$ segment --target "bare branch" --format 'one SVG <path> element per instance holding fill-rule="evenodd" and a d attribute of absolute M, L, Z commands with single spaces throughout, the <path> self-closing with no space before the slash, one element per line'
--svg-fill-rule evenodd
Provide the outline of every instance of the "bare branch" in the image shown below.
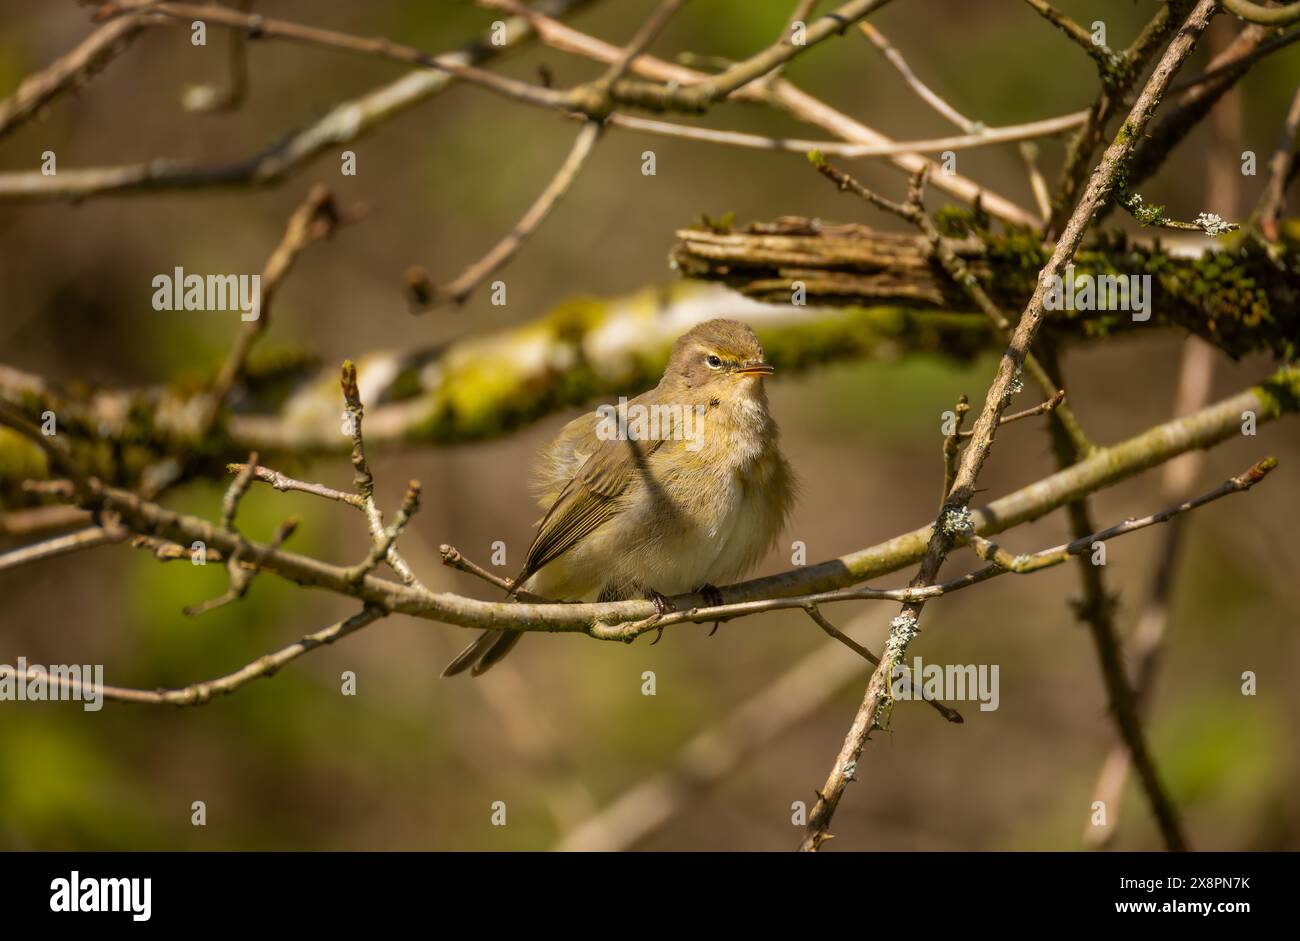
<path fill-rule="evenodd" d="M 280 491 L 295 491 L 307 493 L 350 505 L 358 509 L 364 509 L 364 499 L 358 494 L 344 492 L 319 484 L 297 480 L 272 469 L 256 465 L 253 469 L 253 479 L 267 483 Z M 227 465 L 227 472 L 234 474 L 242 474 L 251 466 L 243 463 L 231 463 Z"/>
<path fill-rule="evenodd" d="M 29 545 L 0 554 L 0 571 L 43 560 L 119 541 L 121 536 L 116 537 L 107 530 L 98 526 L 94 526 Z"/>
<path fill-rule="evenodd" d="M 1021 317 L 986 396 L 984 407 L 976 422 L 972 442 L 964 454 L 945 510 L 966 510 L 979 473 L 991 449 L 999 419 L 1010 401 L 1012 384 L 1023 365 L 1044 313 L 1046 288 L 1074 254 L 1097 208 L 1116 186 L 1115 179 L 1129 159 L 1136 140 L 1150 120 L 1173 75 L 1188 56 L 1216 11 L 1216 0 L 1199 0 L 1152 74 L 1118 136 L 1103 155 L 1040 276 L 1036 292 Z M 925 602 L 908 602 L 891 624 L 890 640 L 843 745 L 811 814 L 801 850 L 814 851 L 828 838 L 830 821 L 870 734 L 889 713 L 888 675 L 894 663 L 900 661 L 918 631 L 917 620 Z M 932 584 L 958 534 L 936 524 L 929 539 L 920 569 L 912 583 L 915 588 Z"/>
<path fill-rule="evenodd" d="M 1296 89 L 1278 143 L 1269 162 L 1269 178 L 1255 214 L 1264 236 L 1271 242 L 1279 242 L 1281 237 L 1279 222 L 1286 205 L 1286 191 L 1297 156 L 1296 147 L 1297 134 L 1300 130 L 1300 88 Z"/>
<path fill-rule="evenodd" d="M 98 28 L 75 48 L 43 70 L 27 77 L 12 95 L 0 102 L 0 140 L 15 129 L 61 93 L 78 86 L 128 47 L 144 25 L 142 17 L 135 13 L 113 19 Z"/>
<path fill-rule="evenodd" d="M 587 121 L 579 132 L 568 155 L 554 177 L 514 228 L 483 257 L 469 267 L 451 283 L 434 291 L 433 303 L 446 299 L 461 304 L 480 282 L 496 271 L 510 260 L 525 240 L 533 233 L 568 190 L 589 157 L 601 133 L 602 125 L 595 121 Z"/>
<path fill-rule="evenodd" d="M 776 107 L 811 125 L 818 126 L 847 141 L 869 145 L 887 145 L 892 142 L 885 136 L 800 90 L 785 79 L 779 78 L 769 82 L 755 82 L 734 91 L 729 98 L 740 101 L 752 101 Z M 541 14 L 530 11 L 517 0 L 481 0 L 485 5 L 527 18 L 543 42 L 555 48 L 602 62 L 614 62 L 620 52 L 618 48 Z M 935 180 L 935 185 L 959 199 L 970 202 L 980 199 L 985 210 L 997 217 L 1018 225 L 1035 226 L 1037 221 L 1033 214 L 1005 198 L 957 174 L 944 174 Z M 663 83 L 694 86 L 711 78 L 703 73 L 644 55 L 632 62 L 631 71 Z M 911 153 L 889 157 L 892 164 L 910 175 L 930 162 L 920 154 Z"/>
<path fill-rule="evenodd" d="M 1266 7 L 1251 0 L 1222 0 L 1222 4 L 1229 12 L 1251 23 L 1273 26 L 1285 26 L 1300 22 L 1300 2 L 1293 1 L 1281 7 Z"/>
<path fill-rule="evenodd" d="M 1063 32 L 1096 61 L 1104 76 L 1118 65 L 1118 56 L 1103 44 L 1094 43 L 1091 32 L 1045 0 L 1025 0 L 1035 11 Z"/>
<path fill-rule="evenodd" d="M 213 186 L 266 185 L 282 182 L 327 149 L 362 138 L 367 132 L 452 85 L 457 79 L 454 74 L 420 68 L 358 97 L 341 102 L 315 123 L 293 132 L 269 148 L 242 159 L 216 164 L 158 159 L 132 165 L 76 169 L 60 167 L 59 174 L 48 176 L 37 171 L 0 174 L 0 199 L 83 199 L 93 196 L 127 192 L 162 191 Z M 526 19 L 516 16 L 503 21 L 503 31 L 490 33 L 459 51 L 441 55 L 441 60 L 469 65 L 479 64 L 521 45 L 535 34 Z M 559 17 L 591 0 L 541 0 L 536 9 Z"/>
<path fill-rule="evenodd" d="M 341 222 L 331 191 L 322 184 L 316 184 L 291 215 L 281 240 L 268 259 L 260 277 L 260 292 L 256 318 L 244 322 L 227 357 L 213 382 L 205 412 L 199 423 L 201 433 L 206 433 L 216 420 L 231 390 L 241 373 L 251 349 L 268 327 L 273 298 L 301 252 L 316 241 L 330 237 Z"/>
<path fill-rule="evenodd" d="M 820 611 L 815 603 L 809 603 L 802 606 L 810 618 L 826 633 L 838 642 L 846 646 L 875 667 L 880 661 L 870 651 L 833 625 Z M 958 711 L 937 700 L 922 699 L 949 722 L 960 724 L 965 721 Z"/>
<path fill-rule="evenodd" d="M 393 544 L 396 534 L 391 537 L 384 524 L 383 516 L 374 498 L 374 481 L 366 457 L 362 426 L 364 412 L 357 383 L 357 376 L 354 364 L 349 360 L 342 365 L 341 380 L 348 430 L 353 444 L 351 458 L 355 473 L 354 479 L 367 521 L 373 548 L 384 547 L 381 555 L 405 585 L 427 591 Z M 407 491 L 407 501 L 414 500 L 410 512 L 418 505 L 419 483 L 412 481 Z M 356 580 L 349 575 L 346 580 L 352 585 Z"/>
<path fill-rule="evenodd" d="M 382 610 L 368 607 L 356 614 L 314 633 L 304 636 L 301 640 L 254 660 L 238 670 L 218 678 L 168 690 L 146 690 L 107 686 L 93 692 L 110 700 L 145 704 L 186 706 L 205 705 L 218 696 L 230 694 L 254 679 L 271 677 L 287 664 L 319 647 L 330 644 L 365 627 L 384 616 Z M 46 680 L 59 682 L 67 689 L 76 691 L 86 686 L 67 676 L 46 675 Z"/>

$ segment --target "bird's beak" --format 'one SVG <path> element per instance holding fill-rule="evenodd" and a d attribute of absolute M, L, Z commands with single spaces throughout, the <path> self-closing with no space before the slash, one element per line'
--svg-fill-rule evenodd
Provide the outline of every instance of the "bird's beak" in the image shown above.
<path fill-rule="evenodd" d="M 774 372 L 774 368 L 770 363 L 760 362 L 745 364 L 741 368 L 737 369 L 735 374 L 741 376 L 771 376 Z"/>

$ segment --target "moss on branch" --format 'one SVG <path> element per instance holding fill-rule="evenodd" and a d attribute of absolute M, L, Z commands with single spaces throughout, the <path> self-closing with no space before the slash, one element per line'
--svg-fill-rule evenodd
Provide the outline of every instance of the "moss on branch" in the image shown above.
<path fill-rule="evenodd" d="M 1057 338 L 1082 341 L 1155 326 L 1176 327 L 1199 336 L 1233 357 L 1264 350 L 1284 359 L 1294 357 L 1300 337 L 1300 265 L 1293 245 L 1276 260 L 1246 232 L 1206 243 L 1207 251 L 1195 257 L 1173 252 L 1159 241 L 1136 241 L 1117 231 L 1096 236 L 1076 254 L 1073 264 L 1076 276 L 1151 276 L 1152 317 L 1136 323 L 1127 311 L 1052 310 L 1044 329 Z M 921 237 L 882 232 L 860 225 L 837 225 L 793 217 L 726 231 L 706 227 L 681 230 L 671 258 L 684 276 L 722 282 L 748 296 L 765 301 L 789 303 L 797 284 L 802 284 L 809 304 L 896 304 L 918 309 L 961 311 L 969 308 L 969 298 L 930 257 L 927 243 Z M 947 209 L 937 215 L 941 229 L 997 303 L 1012 315 L 1025 308 L 1048 252 L 1034 234 L 1021 229 L 993 235 L 968 211 Z"/>
<path fill-rule="evenodd" d="M 658 381 L 674 338 L 699 321 L 722 315 L 753 324 L 771 360 L 785 374 L 834 362 L 925 353 L 965 360 L 988 348 L 991 334 L 984 318 L 886 306 L 821 308 L 762 304 L 715 285 L 677 283 L 615 298 L 580 298 L 563 303 L 537 319 L 512 328 L 469 336 L 425 350 L 374 351 L 355 357 L 367 413 L 367 441 L 373 446 L 401 443 L 424 445 L 473 441 L 504 435 L 557 410 L 590 404 L 601 396 L 638 393 Z M 210 381 L 202 376 L 186 376 L 164 386 L 133 390 L 93 390 L 73 396 L 49 388 L 41 379 L 0 368 L 0 394 L 35 422 L 47 407 L 58 413 L 60 433 L 90 472 L 112 484 L 133 488 L 147 469 L 166 459 L 177 462 L 182 477 L 223 476 L 225 464 L 257 449 L 268 459 L 293 467 L 295 458 L 347 450 L 350 440 L 340 432 L 336 366 L 302 354 L 258 348 L 232 397 L 235 409 L 206 434 L 198 429 L 199 408 Z M 21 502 L 16 485 L 31 473 L 40 455 L 25 441 L 0 442 L 0 501 Z"/>

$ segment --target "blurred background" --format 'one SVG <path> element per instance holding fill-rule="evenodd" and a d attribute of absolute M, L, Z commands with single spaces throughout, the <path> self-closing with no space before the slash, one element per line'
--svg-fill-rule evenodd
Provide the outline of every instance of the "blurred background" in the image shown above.
<path fill-rule="evenodd" d="M 464 629 L 395 616 L 203 708 L 0 704 L 0 846 L 10 849 L 547 849 L 638 784 L 679 767 L 729 766 L 716 784 L 675 778 L 665 814 L 624 846 L 662 850 L 792 850 L 803 830 L 791 822 L 793 801 L 813 802 L 859 703 L 869 671 L 802 615 L 785 611 L 724 625 L 671 628 L 656 647 L 538 636 L 481 681 L 438 679 L 442 664 L 472 636 Z M 305 253 L 279 294 L 267 346 L 305 350 L 330 364 L 375 349 L 416 348 L 531 320 L 573 295 L 617 296 L 675 278 L 666 264 L 675 229 L 732 210 L 740 223 L 788 214 L 897 226 L 828 186 L 798 154 L 773 154 L 610 131 L 565 199 L 507 270 L 509 305 L 495 308 L 481 289 L 462 307 L 409 316 L 400 279 L 413 263 L 444 283 L 481 255 L 516 222 L 568 153 L 576 126 L 556 115 L 457 84 L 356 141 L 357 176 L 342 176 L 332 151 L 279 185 L 0 205 L 0 361 L 64 385 L 142 386 L 210 372 L 230 347 L 231 320 L 153 311 L 150 279 L 159 271 L 258 271 L 312 182 L 326 181 L 344 206 L 364 201 L 368 216 Z M 931 604 L 913 653 L 929 662 L 1000 664 L 1001 707 L 952 726 L 920 704 L 900 703 L 890 733 L 875 734 L 834 820 L 832 850 L 1079 849 L 1094 780 L 1115 737 L 1089 636 L 1066 603 L 1079 592 L 1076 570 L 1062 567 L 1028 578 L 1004 578 Z M 1300 553 L 1300 437 L 1293 417 L 1211 451 L 1198 477 L 1198 492 L 1274 453 L 1282 466 L 1264 486 L 1191 515 L 1172 594 L 1169 641 L 1147 723 L 1154 753 L 1197 849 L 1299 849 Z M 261 576 L 243 601 L 191 620 L 179 609 L 224 590 L 223 568 L 160 563 L 123 547 L 94 550 L 0 574 L 0 663 L 103 663 L 110 685 L 173 687 L 220 675 L 353 611 L 350 602 Z M 403 74 L 396 64 L 292 43 L 250 43 L 248 100 L 231 114 L 188 114 L 180 104 L 187 85 L 227 83 L 227 35 L 213 27 L 206 47 L 192 47 L 187 29 L 149 28 L 94 81 L 0 143 L 0 171 L 31 170 L 53 149 L 60 169 L 167 159 L 233 160 L 258 151 L 348 99 Z M 876 543 L 931 520 L 942 476 L 936 418 L 964 392 L 978 405 L 996 364 L 989 355 L 965 366 L 929 356 L 843 364 L 771 381 L 768 392 L 803 493 L 785 538 L 758 574 L 788 569 L 791 541 L 804 541 L 810 563 Z M 871 18 L 920 75 L 966 115 L 996 126 L 1085 108 L 1098 90 L 1094 63 L 1019 0 L 899 0 Z M 407 557 L 429 587 L 495 599 L 491 588 L 438 564 L 442 541 L 485 563 L 496 539 L 523 550 L 538 514 L 525 491 L 524 464 L 578 409 L 495 441 L 370 455 L 384 507 L 395 508 L 409 477 L 425 483 L 425 504 L 403 541 Z M 1155 332 L 1068 354 L 1069 399 L 1094 441 L 1113 442 L 1170 417 L 1184 338 Z M 951 133 L 860 34 L 850 33 L 795 60 L 784 73 L 800 86 L 897 140 Z M 481 35 L 498 16 L 467 2 L 263 0 L 260 13 L 445 51 Z M 696 0 L 675 17 L 650 51 L 745 58 L 781 34 L 793 0 Z M 0 4 L 0 96 L 89 34 L 88 11 L 71 3 L 4 0 Z M 247 494 L 240 529 L 262 539 L 290 512 L 303 518 L 292 548 L 344 564 L 365 555 L 361 518 L 336 504 L 262 487 Z M 1255 204 L 1264 175 L 1207 185 L 1211 130 L 1207 121 L 1141 191 L 1179 219 L 1207 210 L 1235 219 Z M 1228 103 L 1226 152 L 1271 154 L 1300 73 L 1296 47 L 1264 59 Z M 1027 421 L 1002 434 L 980 481 L 991 500 L 1055 469 L 1044 424 Z M 1120 598 L 1118 626 L 1132 632 L 1163 538 L 1152 528 L 1111 544 L 1106 575 Z M 961 153 L 959 172 L 1033 206 L 1021 158 L 1012 144 Z M 533 81 L 544 64 L 561 88 L 596 76 L 602 67 L 532 44 L 489 68 Z M 1165 506 L 1156 470 L 1094 497 L 1099 527 Z M 609 42 L 626 43 L 656 2 L 592 3 L 568 22 Z M 1152 2 L 1058 3 L 1081 22 L 1104 19 L 1111 47 L 1124 47 L 1155 9 Z M 717 107 L 702 123 L 768 134 L 826 136 L 761 107 Z M 825 613 L 878 651 L 894 607 L 842 606 Z M 1129 785 L 1116 847 L 1160 846 L 1143 797 Z M 1235 392 L 1275 368 L 1265 356 L 1234 363 L 1216 354 L 1213 399 Z M 746 722 L 777 725 L 739 756 L 730 732 L 695 740 L 766 691 Z M 1002 538 L 1013 552 L 1031 552 L 1069 538 L 1060 512 Z M 216 518 L 224 485 L 196 481 L 166 496 L 168 506 Z M 907 180 L 882 162 L 854 161 L 862 181 L 897 199 Z M 352 471 L 344 457 L 312 464 L 309 478 L 346 488 Z M 1062 139 L 1041 149 L 1049 183 L 1062 161 Z M 1222 16 L 1211 26 L 1211 48 L 1239 28 Z M 1258 696 L 1240 695 L 1244 670 L 1258 674 Z M 657 175 L 642 176 L 640 153 L 656 150 Z M 357 696 L 340 695 L 340 674 L 356 672 Z M 196 800 L 207 803 L 207 826 L 190 825 Z M 494 801 L 509 808 L 506 827 L 491 825 Z M 645 670 L 656 673 L 656 696 L 641 694 Z"/>

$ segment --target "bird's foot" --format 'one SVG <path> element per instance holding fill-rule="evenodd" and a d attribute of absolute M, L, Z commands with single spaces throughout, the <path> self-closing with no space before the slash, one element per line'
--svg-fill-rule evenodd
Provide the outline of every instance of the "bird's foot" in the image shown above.
<path fill-rule="evenodd" d="M 723 605 L 724 601 L 720 590 L 712 584 L 707 583 L 697 588 L 697 593 L 702 596 L 709 607 L 715 607 Z"/>
<path fill-rule="evenodd" d="M 651 601 L 656 609 L 656 613 L 648 622 L 647 626 L 652 625 L 665 615 L 674 612 L 675 608 L 670 600 L 666 596 L 651 587 L 645 591 L 645 600 Z M 654 646 L 663 638 L 663 626 L 658 626 L 655 640 L 649 645 Z"/>
<path fill-rule="evenodd" d="M 713 607 L 721 606 L 724 602 L 720 590 L 712 584 L 706 583 L 698 588 L 697 591 L 705 600 L 707 607 Z M 722 620 L 716 620 L 707 636 L 711 637 L 717 632 Z"/>
<path fill-rule="evenodd" d="M 645 590 L 645 599 L 653 603 L 659 616 L 663 616 L 675 611 L 675 607 L 668 597 L 652 588 Z"/>

